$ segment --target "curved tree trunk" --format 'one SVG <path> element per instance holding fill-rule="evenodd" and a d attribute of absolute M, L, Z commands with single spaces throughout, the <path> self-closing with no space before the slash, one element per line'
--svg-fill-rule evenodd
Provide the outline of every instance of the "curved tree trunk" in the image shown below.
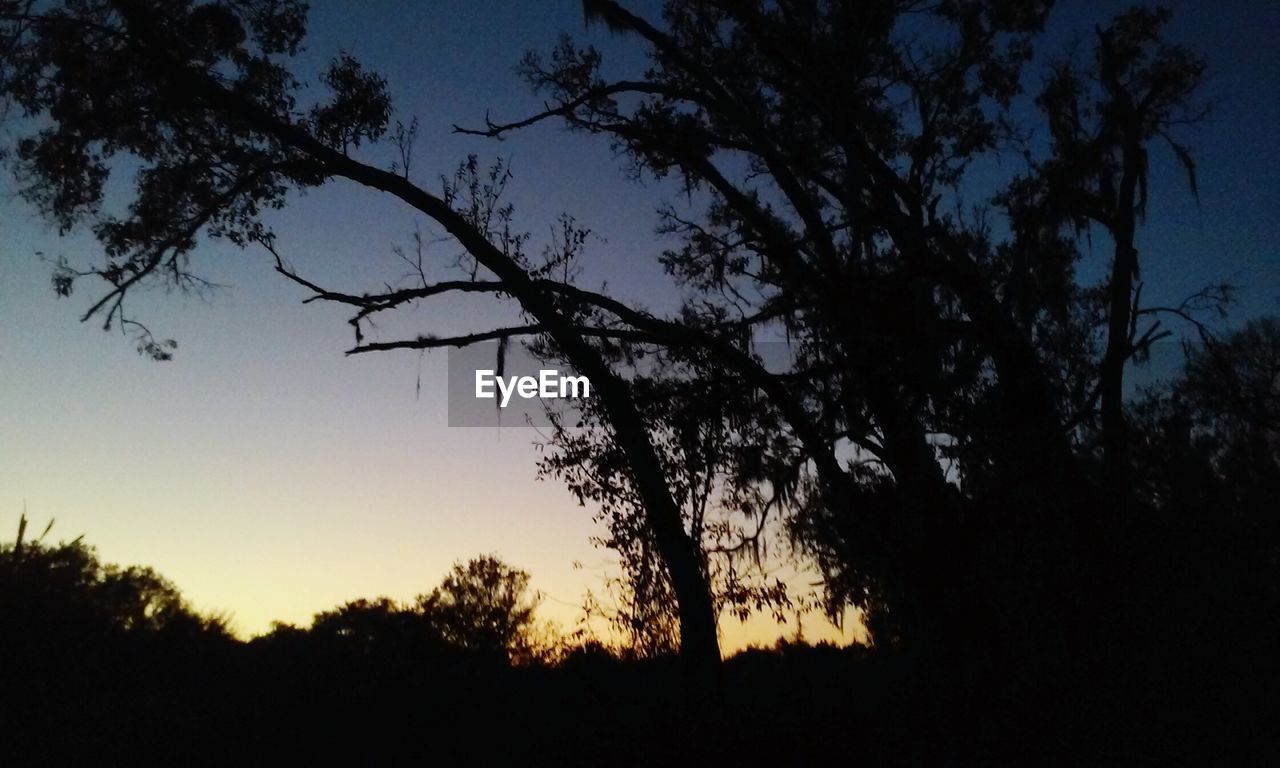
<path fill-rule="evenodd" d="M 668 570 L 677 597 L 681 631 L 681 655 L 696 676 L 706 676 L 720 661 L 716 618 L 706 575 L 702 569 L 697 545 L 685 531 L 678 506 L 672 498 L 658 457 L 625 382 L 618 377 L 557 307 L 549 294 L 539 287 L 523 267 L 492 244 L 478 229 L 440 198 L 423 190 L 403 177 L 362 163 L 320 142 L 306 130 L 265 111 L 251 101 L 229 91 L 207 75 L 172 60 L 158 76 L 180 87 L 195 106 L 221 111 L 301 154 L 326 175 L 338 176 L 394 196 L 438 223 L 480 263 L 505 283 L 506 290 L 535 318 L 577 369 L 591 380 L 604 404 L 619 444 L 627 455 L 648 522 L 654 532 L 659 554 Z M 163 39 L 151 33 L 147 20 L 134 10 L 124 12 L 130 28 L 153 53 L 165 51 Z"/>

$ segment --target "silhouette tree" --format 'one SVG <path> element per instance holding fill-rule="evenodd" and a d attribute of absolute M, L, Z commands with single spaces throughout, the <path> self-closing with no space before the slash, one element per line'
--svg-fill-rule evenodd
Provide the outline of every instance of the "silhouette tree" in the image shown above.
<path fill-rule="evenodd" d="M 595 295 L 596 318 L 645 335 L 618 341 L 700 347 L 766 399 L 752 411 L 777 424 L 774 440 L 742 439 L 778 466 L 798 466 L 803 476 L 789 507 L 836 590 L 865 608 L 892 608 L 896 634 L 921 646 L 952 647 L 958 662 L 1036 657 L 1021 668 L 1044 670 L 1071 663 L 1090 638 L 1061 629 L 1059 612 L 1094 603 L 1108 591 L 1107 521 L 1127 500 L 1124 414 L 1117 412 L 1125 364 L 1161 335 L 1139 300 L 1133 236 L 1145 203 L 1149 143 L 1166 139 L 1177 162 L 1192 170 L 1190 154 L 1171 131 L 1203 113 L 1190 103 L 1204 67 L 1198 56 L 1160 39 L 1168 13 L 1133 9 L 1097 30 L 1094 65 L 1056 64 L 1037 103 L 1054 139 L 1045 156 L 1026 149 L 1014 104 L 1050 3 L 937 3 L 726 3 L 666 2 L 658 23 L 607 0 L 592 1 L 586 13 L 646 52 L 650 66 L 641 77 L 607 79 L 600 52 L 565 39 L 547 56 L 527 55 L 521 73 L 549 102 L 543 113 L 465 131 L 495 138 L 548 119 L 612 140 L 638 174 L 679 178 L 693 205 L 666 207 L 662 228 L 683 241 L 660 259 L 693 296 L 675 320 L 662 320 Z M 970 167 L 1009 149 L 1024 151 L 1031 165 L 976 215 L 958 205 Z M 1096 288 L 1079 284 L 1074 273 L 1085 220 L 1100 223 L 1116 245 L 1117 257 L 1108 281 Z M 748 340 L 754 333 L 787 337 L 799 353 L 787 371 L 766 370 Z M 1110 496 L 1102 500 L 1089 447 L 1095 439 L 1100 402 Z"/>
<path fill-rule="evenodd" d="M 1196 192 L 1195 165 L 1189 148 L 1178 140 L 1173 130 L 1203 119 L 1210 109 L 1192 100 L 1206 67 L 1204 60 L 1183 47 L 1163 43 L 1160 33 L 1171 17 L 1169 10 L 1135 8 L 1098 31 L 1094 62 L 1084 69 L 1071 59 L 1056 64 L 1038 100 L 1053 140 L 1052 156 L 1035 167 L 1028 186 L 1039 198 L 1032 207 L 1038 226 L 1047 218 L 1083 231 L 1090 223 L 1105 229 L 1114 245 L 1110 276 L 1105 288 L 1106 343 L 1098 374 L 1097 395 L 1100 402 L 1101 436 L 1106 458 L 1107 491 L 1124 507 L 1130 493 L 1127 425 L 1124 414 L 1124 368 L 1131 357 L 1156 337 L 1151 330 L 1139 337 L 1140 261 L 1135 243 L 1136 231 L 1146 211 L 1150 160 L 1147 147 L 1157 139 L 1168 145 L 1187 173 L 1192 193 Z"/>
<path fill-rule="evenodd" d="M 403 607 L 386 597 L 373 600 L 358 599 L 316 615 L 309 631 L 310 639 L 338 651 L 381 662 L 409 663 L 440 654 L 445 649 L 445 642 L 441 632 L 412 607 Z"/>
<path fill-rule="evenodd" d="M 636 404 L 647 425 L 690 540 L 698 544 L 701 567 L 710 586 L 718 617 L 726 612 L 743 619 L 754 611 L 768 611 L 780 620 L 793 603 L 785 584 L 761 567 L 781 532 L 769 523 L 781 500 L 767 493 L 787 494 L 799 475 L 797 466 L 767 466 L 759 443 L 775 434 L 776 424 L 763 425 L 754 409 L 757 398 L 752 390 L 738 388 L 736 379 L 709 362 L 705 351 L 645 345 L 642 360 L 637 345 L 625 343 L 610 351 L 612 364 L 638 370 L 629 379 Z M 659 656 L 671 650 L 672 627 L 677 626 L 672 589 L 650 529 L 644 524 L 643 503 L 627 470 L 626 454 L 607 427 L 607 416 L 589 400 L 569 414 L 549 411 L 553 432 L 542 448 L 541 474 L 561 479 L 584 506 L 591 505 L 608 532 L 594 542 L 618 554 L 622 580 L 607 583 L 612 607 L 594 596 L 587 613 L 604 616 L 625 640 L 626 647 L 641 656 Z"/>
<path fill-rule="evenodd" d="M 87 642 L 121 634 L 144 635 L 161 633 L 184 637 L 207 636 L 228 637 L 225 621 L 219 616 L 203 616 L 191 609 L 173 584 L 148 567 L 102 564 L 94 549 L 79 539 L 50 546 L 42 541 L 53 521 L 39 539 L 25 540 L 26 520 L 23 516 L 15 542 L 0 544 L 0 619 L 7 629 L 0 633 L 8 642 L 19 642 L 29 650 L 43 645 Z"/>
<path fill-rule="evenodd" d="M 507 565 L 495 556 L 489 555 L 474 558 L 465 563 L 456 563 L 438 587 L 418 598 L 417 606 L 427 622 L 439 632 L 447 643 L 467 651 L 509 659 L 526 654 L 531 650 L 533 624 L 537 598 L 528 591 L 529 573 Z"/>
<path fill-rule="evenodd" d="M 1280 631 L 1280 521 L 1274 504 L 1280 489 L 1280 455 L 1276 417 L 1280 410 L 1280 327 L 1275 318 L 1265 316 L 1222 338 L 1206 335 L 1201 343 L 1187 346 L 1185 369 L 1170 382 L 1152 387 L 1127 407 L 1134 490 L 1138 510 L 1123 537 L 1133 578 L 1124 587 L 1122 599 L 1129 615 L 1125 633 L 1110 640 L 1130 651 L 1125 656 L 1135 710 L 1159 713 L 1154 726 L 1137 716 L 1132 720 L 1150 733 L 1185 728 L 1231 733 L 1247 745 L 1270 730 L 1252 702 L 1280 677 L 1280 670 L 1272 650 Z M 1228 693 L 1210 706 L 1200 692 L 1215 688 Z"/>
<path fill-rule="evenodd" d="M 1280 593 L 1280 576 L 1275 555 L 1280 551 L 1280 521 L 1273 511 L 1275 494 L 1280 491 L 1280 322 L 1273 316 L 1255 319 L 1223 339 L 1207 336 L 1200 345 L 1189 346 L 1183 374 L 1167 385 L 1149 390 L 1130 408 L 1137 427 L 1136 493 L 1154 513 L 1176 521 L 1197 521 L 1207 528 L 1236 529 L 1241 537 L 1234 550 L 1238 561 L 1253 560 L 1244 570 L 1273 593 Z"/>
<path fill-rule="evenodd" d="M 54 277 L 54 289 L 65 297 L 85 278 L 100 278 L 107 290 L 82 316 L 134 331 L 140 353 L 167 360 L 175 347 L 126 313 L 125 298 L 136 288 L 157 284 L 198 292 L 208 287 L 189 264 L 200 235 L 270 250 L 282 274 L 315 292 L 317 298 L 354 307 L 355 353 L 393 349 L 429 349 L 541 333 L 589 379 L 626 456 L 679 604 L 683 654 L 695 670 L 708 670 L 720 661 L 714 614 L 695 546 L 685 534 L 652 445 L 626 385 L 601 358 L 591 341 L 615 331 L 577 325 L 573 287 L 552 281 L 523 251 L 524 238 L 502 225 L 510 210 L 495 205 L 501 174 L 484 184 L 472 162 L 468 183 L 434 194 L 413 182 L 409 173 L 414 126 L 398 124 L 391 134 L 402 160 L 392 171 L 358 159 L 359 150 L 387 136 L 393 110 L 385 81 L 343 53 L 319 76 L 327 97 L 304 107 L 299 81 L 287 66 L 305 38 L 305 5 L 291 0 L 226 0 L 206 3 L 115 0 L 53 4 L 8 0 L 0 5 L 0 94 L 26 118 L 14 149 L 25 198 L 64 233 L 86 224 L 103 247 L 99 264 L 86 267 L 60 262 Z M 396 198 L 436 223 L 472 257 L 477 268 L 465 280 L 419 283 L 377 295 L 327 290 L 296 273 L 279 253 L 277 239 L 261 219 L 263 212 L 284 206 L 289 190 L 309 188 L 341 177 Z M 366 342 L 362 331 L 374 315 L 454 291 L 514 297 L 531 323 L 445 338 L 426 335 L 394 342 Z M 131 200 L 120 210 L 102 205 L 106 181 L 122 166 L 135 173 Z"/>

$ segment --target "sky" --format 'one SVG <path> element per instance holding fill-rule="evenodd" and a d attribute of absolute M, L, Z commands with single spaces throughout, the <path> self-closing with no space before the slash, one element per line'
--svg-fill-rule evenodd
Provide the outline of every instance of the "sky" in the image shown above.
<path fill-rule="evenodd" d="M 205 299 L 161 292 L 131 298 L 130 313 L 181 345 L 174 360 L 160 365 L 138 357 L 128 339 L 77 319 L 92 300 L 90 291 L 55 300 L 43 256 L 91 257 L 94 243 L 82 237 L 60 238 L 18 200 L 6 179 L 0 206 L 0 536 L 9 537 L 24 509 L 36 529 L 55 518 L 51 539 L 85 536 L 107 561 L 150 565 L 175 582 L 197 609 L 227 612 L 245 637 L 266 630 L 273 619 L 305 624 L 314 613 L 358 597 L 410 598 L 435 586 L 453 561 L 488 552 L 529 571 L 544 597 L 542 616 L 572 629 L 585 589 L 599 589 L 611 558 L 588 540 L 601 531 L 562 486 L 536 478 L 534 432 L 524 428 L 472 429 L 446 426 L 444 353 L 343 356 L 352 341 L 343 311 L 300 301 L 306 295 L 274 273 L 269 255 L 208 243 L 198 251 L 197 272 L 224 287 Z M 670 189 L 627 181 L 607 144 L 542 125 L 500 142 L 452 135 L 451 124 L 524 116 L 541 106 L 511 70 L 527 48 L 548 49 L 562 30 L 600 45 L 613 72 L 631 72 L 644 63 L 622 41 L 584 28 L 578 0 L 527 2 L 313 2 L 311 31 L 300 71 L 311 71 L 342 48 L 387 77 L 400 114 L 422 122 L 413 177 L 429 189 L 470 152 L 511 162 L 517 221 L 540 239 L 562 211 L 594 230 L 583 281 L 659 310 L 678 299 L 655 264 L 654 210 Z M 1277 153 L 1280 5 L 1221 1 L 1206 15 L 1201 3 L 1177 2 L 1173 37 L 1207 54 L 1212 72 L 1204 92 L 1216 105 L 1213 118 L 1187 135 L 1200 164 L 1200 198 L 1195 201 L 1165 156 L 1154 161 L 1149 220 L 1139 239 L 1149 302 L 1174 303 L 1210 282 L 1227 280 L 1243 287 L 1232 321 L 1280 310 L 1280 158 Z M 302 196 L 272 220 L 284 256 L 302 273 L 328 285 L 369 290 L 404 273 L 391 249 L 425 223 L 396 203 L 350 185 L 337 183 Z M 484 297 L 423 308 L 397 328 L 439 333 L 484 327 L 511 315 Z M 1044 44 L 1058 48 L 1124 4 L 1063 3 Z M 781 630 L 765 618 L 745 626 L 724 621 L 725 648 L 772 640 Z M 803 624 L 806 637 L 852 638 L 811 615 Z M 456 252 L 434 245 L 426 253 L 439 277 Z M 1105 267 L 1105 245 L 1083 271 Z M 803 587 L 817 577 L 801 573 L 792 579 Z M 631 6 L 652 15 L 653 2 Z"/>

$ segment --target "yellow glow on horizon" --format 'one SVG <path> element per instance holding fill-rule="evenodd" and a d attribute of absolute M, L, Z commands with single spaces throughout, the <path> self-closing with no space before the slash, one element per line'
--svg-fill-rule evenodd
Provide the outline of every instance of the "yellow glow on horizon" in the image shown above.
<path fill-rule="evenodd" d="M 490 552 L 533 575 L 533 587 L 549 595 L 539 615 L 573 631 L 585 590 L 598 588 L 610 556 L 589 543 L 600 530 L 559 483 L 537 481 L 529 430 L 446 428 L 443 357 L 383 356 L 348 361 L 338 352 L 347 339 L 324 323 L 302 326 L 319 337 L 303 340 L 285 331 L 263 335 L 262 327 L 290 328 L 295 318 L 280 314 L 289 297 L 238 293 L 235 313 L 219 308 L 217 325 L 207 325 L 196 309 L 168 317 L 165 329 L 185 342 L 180 356 L 163 366 L 142 361 L 98 328 L 77 325 L 46 292 L 47 274 L 34 259 L 4 273 L 9 310 L 29 326 L 0 324 L 0 351 L 10 360 L 0 398 L 0 538 L 10 539 L 25 508 L 32 532 L 54 519 L 50 542 L 84 536 L 105 562 L 149 566 L 174 583 L 197 611 L 225 613 L 241 638 L 267 632 L 273 620 L 308 626 L 314 614 L 354 599 L 386 596 L 405 601 L 434 587 L 453 562 Z M 760 616 L 744 624 L 726 617 L 721 624 L 725 653 L 795 635 L 795 629 Z M 857 637 L 812 615 L 803 625 L 806 639 L 847 642 Z"/>

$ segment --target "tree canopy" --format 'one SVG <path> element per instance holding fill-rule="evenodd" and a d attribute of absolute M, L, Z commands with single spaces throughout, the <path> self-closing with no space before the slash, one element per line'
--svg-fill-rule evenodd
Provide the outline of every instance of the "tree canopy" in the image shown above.
<path fill-rule="evenodd" d="M 0 544 L 0 619 L 4 626 L 2 645 L 15 657 L 33 654 L 34 649 L 51 644 L 88 647 L 98 643 L 110 643 L 124 637 L 164 636 L 180 642 L 202 638 L 227 639 L 229 635 L 225 618 L 217 615 L 203 615 L 192 609 L 172 583 L 147 566 L 124 567 L 101 562 L 94 548 L 77 539 L 53 545 L 43 542 L 54 522 L 35 540 L 26 537 L 27 520 L 23 515 L 15 541 Z"/>

